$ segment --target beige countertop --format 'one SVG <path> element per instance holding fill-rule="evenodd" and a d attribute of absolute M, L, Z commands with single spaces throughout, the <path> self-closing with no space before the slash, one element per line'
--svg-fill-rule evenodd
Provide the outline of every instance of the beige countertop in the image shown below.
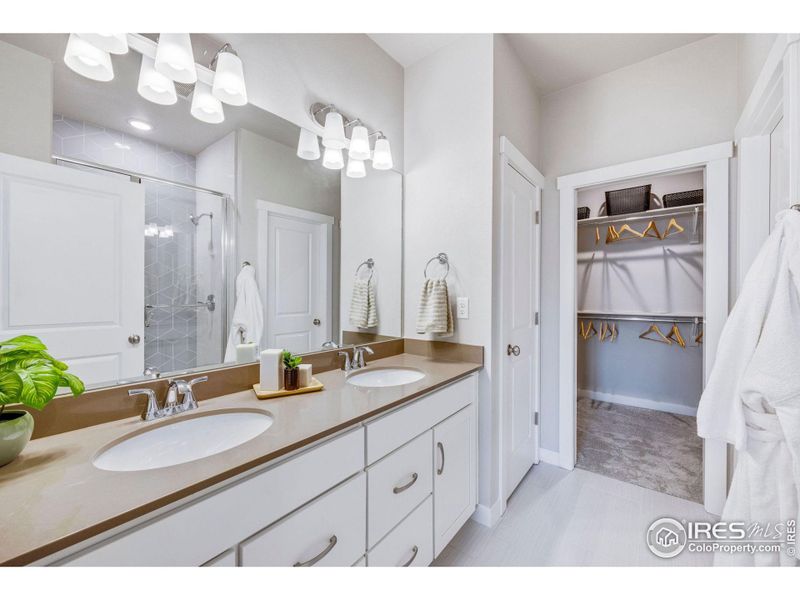
<path fill-rule="evenodd" d="M 367 389 L 345 384 L 344 372 L 337 370 L 314 375 L 326 386 L 323 391 L 269 400 L 258 400 L 252 391 L 239 392 L 203 401 L 198 409 L 181 415 L 147 423 L 138 418 L 130 418 L 33 440 L 15 461 L 0 470 L 0 565 L 27 564 L 168 505 L 404 403 L 482 368 L 478 363 L 447 361 L 411 354 L 401 354 L 371 362 L 369 367 L 403 366 L 421 369 L 426 375 L 420 381 L 401 386 Z M 92 460 L 102 450 L 121 438 L 183 418 L 192 418 L 203 413 L 232 409 L 255 409 L 269 412 L 274 418 L 273 425 L 254 439 L 216 455 L 179 465 L 145 471 L 127 472 L 102 471 L 93 466 Z M 203 399 L 202 386 L 197 386 L 196 395 Z"/>

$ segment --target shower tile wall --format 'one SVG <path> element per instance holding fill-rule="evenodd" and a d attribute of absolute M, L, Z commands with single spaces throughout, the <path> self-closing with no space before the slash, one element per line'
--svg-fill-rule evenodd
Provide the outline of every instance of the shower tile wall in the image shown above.
<path fill-rule="evenodd" d="M 195 230 L 189 219 L 196 206 L 195 192 L 164 184 L 144 181 L 146 202 L 145 211 L 146 222 L 174 228 L 174 237 L 145 237 L 145 305 L 168 305 L 193 303 L 198 301 L 195 272 Z M 195 184 L 196 168 L 195 157 L 128 134 L 55 114 L 53 125 L 53 152 L 62 156 L 84 160 L 189 184 Z M 154 366 L 163 373 L 197 366 L 197 309 L 171 310 L 157 309 L 152 311 L 148 326 L 144 328 L 145 366 Z"/>

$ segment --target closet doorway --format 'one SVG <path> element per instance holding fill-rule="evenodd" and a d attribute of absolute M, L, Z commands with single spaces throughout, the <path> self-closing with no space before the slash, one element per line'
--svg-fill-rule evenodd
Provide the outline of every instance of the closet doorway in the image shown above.
<path fill-rule="evenodd" d="M 707 511 L 719 515 L 725 499 L 727 479 L 727 453 L 725 445 L 698 440 L 693 416 L 712 365 L 718 338 L 728 313 L 728 179 L 731 142 L 559 177 L 561 232 L 560 247 L 561 295 L 559 373 L 559 461 L 562 467 L 573 469 L 579 456 L 584 468 L 703 503 Z M 632 198 L 638 205 L 635 212 L 599 211 L 609 191 L 649 185 Z M 652 195 L 697 190 L 703 192 L 703 202 L 683 205 L 673 197 L 666 207 Z M 576 219 L 577 207 L 590 208 L 589 218 Z"/>

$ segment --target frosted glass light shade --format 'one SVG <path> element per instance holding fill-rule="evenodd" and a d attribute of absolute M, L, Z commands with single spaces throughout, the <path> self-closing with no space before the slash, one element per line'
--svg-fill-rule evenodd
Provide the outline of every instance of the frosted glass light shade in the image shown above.
<path fill-rule="evenodd" d="M 350 143 L 348 154 L 349 158 L 361 161 L 370 159 L 371 154 L 367 128 L 360 125 L 353 128 Z"/>
<path fill-rule="evenodd" d="M 320 150 L 317 136 L 313 132 L 301 127 L 297 151 L 297 156 L 302 159 L 307 160 L 317 160 L 320 156 Z"/>
<path fill-rule="evenodd" d="M 342 150 L 345 146 L 345 140 L 344 127 L 342 115 L 334 111 L 327 112 L 322 140 L 322 143 L 326 148 Z"/>
<path fill-rule="evenodd" d="M 344 161 L 341 149 L 331 148 L 326 148 L 323 157 L 323 166 L 329 169 L 336 170 L 341 170 L 344 166 Z"/>
<path fill-rule="evenodd" d="M 151 102 L 161 105 L 171 105 L 177 103 L 177 95 L 173 81 L 164 75 L 155 70 L 154 59 L 142 54 L 139 77 L 137 87 L 137 91 L 142 97 Z"/>
<path fill-rule="evenodd" d="M 160 33 L 155 58 L 155 69 L 175 82 L 190 84 L 197 82 L 197 76 L 190 37 L 189 33 Z"/>
<path fill-rule="evenodd" d="M 215 73 L 213 84 L 213 93 L 215 97 L 229 105 L 240 106 L 246 105 L 248 101 L 247 96 L 242 61 L 237 55 L 230 52 L 221 52 L 217 57 Z"/>
<path fill-rule="evenodd" d="M 129 50 L 126 33 L 80 33 L 79 36 L 90 44 L 103 51 L 113 54 L 126 54 Z"/>
<path fill-rule="evenodd" d="M 212 124 L 217 124 L 224 121 L 224 113 L 222 103 L 212 93 L 211 86 L 201 81 L 197 81 L 195 85 L 190 112 L 196 118 L 201 121 Z"/>
<path fill-rule="evenodd" d="M 110 55 L 106 52 L 89 43 L 76 34 L 70 34 L 64 56 L 64 62 L 73 71 L 83 76 L 96 81 L 106 82 L 112 80 L 114 76 Z"/>
<path fill-rule="evenodd" d="M 366 170 L 364 161 L 358 159 L 348 158 L 347 168 L 346 171 L 346 175 L 351 178 L 362 178 L 366 176 Z"/>
<path fill-rule="evenodd" d="M 382 137 L 376 140 L 372 163 L 373 168 L 377 170 L 389 170 L 393 168 L 393 163 L 390 146 L 388 139 Z"/>

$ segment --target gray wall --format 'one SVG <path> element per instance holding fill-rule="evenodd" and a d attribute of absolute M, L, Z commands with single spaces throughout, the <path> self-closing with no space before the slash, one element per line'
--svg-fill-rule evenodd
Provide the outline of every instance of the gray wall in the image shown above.
<path fill-rule="evenodd" d="M 543 171 L 549 181 L 543 200 L 542 315 L 542 347 L 549 350 L 542 355 L 542 447 L 552 450 L 558 450 L 558 334 L 559 300 L 558 292 L 559 198 L 554 179 L 560 175 L 731 140 L 738 115 L 738 85 L 737 42 L 735 36 L 713 36 L 546 96 L 542 100 L 542 127 Z"/>
<path fill-rule="evenodd" d="M 53 111 L 53 66 L 49 60 L 4 42 L 0 41 L 0 132 L 0 152 L 11 154 L 42 161 L 50 161 L 51 153 L 52 119 Z"/>

